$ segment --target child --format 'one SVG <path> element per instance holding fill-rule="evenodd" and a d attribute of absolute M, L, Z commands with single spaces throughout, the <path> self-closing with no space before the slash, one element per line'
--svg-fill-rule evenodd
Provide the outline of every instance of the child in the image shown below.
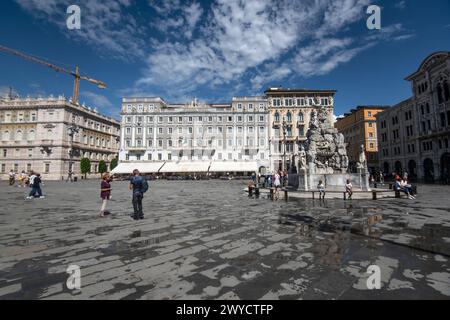
<path fill-rule="evenodd" d="M 318 186 L 317 186 L 319 193 L 319 199 L 325 199 L 325 193 L 326 195 L 325 188 L 325 187 L 322 180 L 320 180 Z"/>
<path fill-rule="evenodd" d="M 106 209 L 107 203 L 110 198 L 111 192 L 111 187 L 110 182 L 112 182 L 112 180 L 110 177 L 109 173 L 104 173 L 102 177 L 101 188 L 101 192 L 100 196 L 102 200 L 102 205 L 99 217 L 104 217 L 105 215 L 109 215 L 109 211 L 106 211 Z"/>
<path fill-rule="evenodd" d="M 353 191 L 353 187 L 352 184 L 349 179 L 347 179 L 345 187 L 346 189 L 347 194 L 348 192 L 348 200 L 352 200 Z"/>

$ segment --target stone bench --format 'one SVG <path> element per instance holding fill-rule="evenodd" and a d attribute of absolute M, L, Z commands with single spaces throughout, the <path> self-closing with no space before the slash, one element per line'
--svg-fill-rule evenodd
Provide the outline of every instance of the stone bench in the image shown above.
<path fill-rule="evenodd" d="M 316 193 L 321 193 L 317 190 L 303 191 L 299 191 L 287 188 L 280 189 L 284 192 L 284 196 L 285 200 L 289 200 L 289 192 L 310 193 L 311 193 L 312 199 L 316 199 Z M 392 190 L 373 190 L 371 191 L 353 191 L 353 194 L 366 194 L 370 193 L 372 196 L 372 200 L 377 200 L 378 198 L 378 194 L 383 193 L 392 193 Z M 327 193 L 328 194 L 342 194 L 343 198 L 343 200 L 347 200 L 347 194 L 349 194 L 345 191 L 339 191 L 333 190 L 327 191 L 326 189 L 325 194 L 325 198 Z M 271 193 L 272 195 L 272 190 Z"/>

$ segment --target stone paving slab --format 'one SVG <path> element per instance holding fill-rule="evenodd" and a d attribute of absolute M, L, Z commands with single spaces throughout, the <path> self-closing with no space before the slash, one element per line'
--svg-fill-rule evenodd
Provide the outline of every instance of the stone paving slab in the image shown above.
<path fill-rule="evenodd" d="M 77 183 L 49 182 L 44 185 L 45 199 L 24 200 L 28 189 L 8 187 L 5 182 L 0 182 L 0 299 L 397 299 L 450 299 L 450 203 L 448 186 L 420 186 L 418 200 L 391 199 L 348 201 L 337 199 L 316 200 L 298 199 L 271 201 L 264 197 L 257 199 L 249 197 L 244 191 L 245 181 L 206 181 L 158 181 L 150 183 L 150 189 L 144 198 L 145 220 L 135 221 L 129 217 L 132 209 L 127 182 L 114 182 L 112 199 L 109 206 L 113 216 L 102 219 L 97 217 L 100 205 L 98 181 L 82 181 Z M 65 270 L 71 263 L 81 267 L 81 290 L 70 291 L 65 285 L 68 275 Z M 380 265 L 382 286 L 380 290 L 368 290 L 366 285 L 368 265 Z"/>

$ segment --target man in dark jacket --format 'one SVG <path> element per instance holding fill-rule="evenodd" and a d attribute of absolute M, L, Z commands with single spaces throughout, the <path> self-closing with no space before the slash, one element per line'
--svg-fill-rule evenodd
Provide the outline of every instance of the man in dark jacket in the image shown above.
<path fill-rule="evenodd" d="M 143 219 L 144 217 L 143 213 L 142 204 L 143 194 L 148 190 L 148 184 L 145 178 L 141 176 L 138 169 L 133 170 L 133 175 L 130 179 L 130 190 L 132 190 L 132 202 L 134 210 L 133 219 L 136 220 Z"/>

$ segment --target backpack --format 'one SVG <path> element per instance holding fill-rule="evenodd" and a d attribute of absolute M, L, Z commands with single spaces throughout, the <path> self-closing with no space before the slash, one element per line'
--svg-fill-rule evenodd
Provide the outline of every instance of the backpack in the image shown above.
<path fill-rule="evenodd" d="M 149 185 L 146 179 L 144 178 L 142 178 L 141 187 L 142 192 L 145 193 L 148 191 Z"/>

